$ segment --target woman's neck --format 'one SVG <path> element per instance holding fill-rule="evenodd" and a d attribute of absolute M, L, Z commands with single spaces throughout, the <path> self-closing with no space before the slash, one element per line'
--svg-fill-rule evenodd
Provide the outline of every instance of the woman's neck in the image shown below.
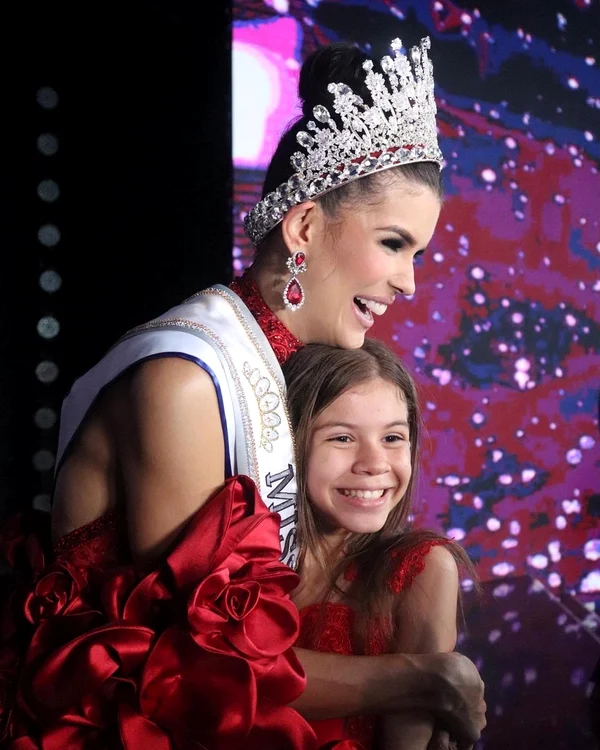
<path fill-rule="evenodd" d="M 303 343 L 291 332 L 266 303 L 255 280 L 250 274 L 246 273 L 240 278 L 236 278 L 230 285 L 231 290 L 238 295 L 248 308 L 266 337 L 280 365 L 284 364 L 293 354 L 303 347 Z"/>
<path fill-rule="evenodd" d="M 283 302 L 283 290 L 289 278 L 277 268 L 272 261 L 263 261 L 254 263 L 248 270 L 249 275 L 253 278 L 265 302 L 270 309 L 290 332 L 303 343 L 308 343 L 307 333 L 302 310 L 291 311 L 286 308 Z"/>

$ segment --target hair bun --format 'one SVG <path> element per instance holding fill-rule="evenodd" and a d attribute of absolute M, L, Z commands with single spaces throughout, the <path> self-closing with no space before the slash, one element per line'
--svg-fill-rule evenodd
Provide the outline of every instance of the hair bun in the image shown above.
<path fill-rule="evenodd" d="M 302 104 L 303 116 L 308 119 L 312 118 L 313 108 L 318 104 L 331 108 L 332 96 L 327 88 L 330 83 L 344 83 L 352 88 L 356 94 L 361 95 L 366 88 L 364 81 L 363 63 L 370 58 L 357 47 L 349 43 L 337 43 L 319 48 L 308 57 L 302 66 L 299 79 L 298 94 Z"/>

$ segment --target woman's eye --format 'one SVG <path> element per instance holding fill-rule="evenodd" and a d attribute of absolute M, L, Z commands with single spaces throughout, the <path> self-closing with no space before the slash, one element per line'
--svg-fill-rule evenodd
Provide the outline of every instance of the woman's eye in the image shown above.
<path fill-rule="evenodd" d="M 405 247 L 405 243 L 402 239 L 396 238 L 392 238 L 383 240 L 382 244 L 387 247 L 394 252 L 397 252 Z"/>
<path fill-rule="evenodd" d="M 413 258 L 413 264 L 416 266 L 421 267 L 423 264 L 423 260 L 424 250 L 421 250 L 416 253 L 415 254 Z"/>
<path fill-rule="evenodd" d="M 330 439 L 330 443 L 331 442 L 350 443 L 350 437 L 345 435 L 341 435 L 343 436 L 337 436 Z"/>

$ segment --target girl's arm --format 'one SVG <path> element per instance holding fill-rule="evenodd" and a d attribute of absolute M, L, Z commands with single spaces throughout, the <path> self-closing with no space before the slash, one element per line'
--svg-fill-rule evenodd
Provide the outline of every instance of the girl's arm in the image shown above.
<path fill-rule="evenodd" d="M 396 648 L 399 652 L 417 654 L 451 652 L 455 648 L 457 636 L 458 570 L 453 555 L 442 545 L 433 547 L 426 557 L 424 570 L 415 580 L 410 588 L 402 594 L 396 615 Z M 427 750 L 434 734 L 434 717 L 425 711 L 414 711 L 381 717 L 381 750 Z"/>

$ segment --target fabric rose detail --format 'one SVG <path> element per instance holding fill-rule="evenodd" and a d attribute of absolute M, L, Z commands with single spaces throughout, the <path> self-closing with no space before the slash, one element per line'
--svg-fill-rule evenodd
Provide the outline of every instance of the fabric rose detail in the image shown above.
<path fill-rule="evenodd" d="M 242 655 L 249 659 L 262 659 L 274 657 L 293 646 L 298 631 L 298 617 L 296 608 L 290 600 L 281 595 L 295 585 L 296 575 L 277 562 L 270 572 L 266 567 L 248 563 L 232 576 L 227 568 L 222 568 L 209 576 L 198 585 L 190 598 L 188 609 L 188 620 L 193 638 L 198 645 L 215 653 L 229 654 L 234 653 Z"/>
<path fill-rule="evenodd" d="M 19 673 L 20 654 L 18 650 L 5 644 L 0 646 L 0 745 L 6 738 L 8 733 L 17 681 Z"/>
<path fill-rule="evenodd" d="M 33 511 L 15 515 L 3 525 L 0 531 L 0 560 L 9 567 L 10 573 L 0 577 L 0 745 L 10 736 L 15 698 L 21 666 L 33 629 L 24 612 L 23 604 L 31 590 L 32 582 L 37 581 L 44 568 L 49 539 L 49 514 Z"/>
<path fill-rule="evenodd" d="M 91 559 L 83 570 L 64 558 L 33 577 L 20 603 L 21 619 L 28 632 L 24 653 L 4 652 L 5 665 L 0 658 L 0 693 L 5 683 L 17 686 L 16 701 L 9 700 L 1 722 L 14 750 L 119 747 L 129 750 L 145 747 L 166 750 L 200 748 L 215 750 L 261 750 L 271 746 L 283 750 L 315 750 L 316 736 L 306 721 L 288 705 L 303 693 L 305 676 L 292 648 L 298 635 L 298 612 L 288 596 L 297 583 L 297 575 L 279 561 L 279 516 L 268 511 L 251 480 L 243 476 L 231 479 L 192 519 L 170 552 L 146 575 L 131 565 L 103 565 L 103 558 Z"/>
<path fill-rule="evenodd" d="M 29 580 L 37 578 L 44 567 L 50 535 L 49 524 L 49 514 L 31 510 L 29 513 L 20 513 L 14 516 L 5 523 L 0 531 L 0 558 L 4 559 L 12 570 L 17 576 L 26 576 Z"/>
<path fill-rule="evenodd" d="M 261 587 L 256 581 L 250 581 L 245 583 L 228 585 L 224 594 L 222 595 L 224 608 L 228 616 L 234 620 L 241 621 L 255 608 L 259 600 Z"/>
<path fill-rule="evenodd" d="M 188 587 L 185 624 L 169 626 L 160 636 L 146 663 L 140 693 L 141 712 L 156 724 L 167 729 L 176 747 L 204 746 L 226 750 L 241 747 L 251 750 L 272 747 L 287 750 L 316 747 L 316 738 L 308 723 L 287 705 L 301 695 L 305 682 L 303 671 L 292 649 L 298 634 L 298 612 L 288 595 L 298 582 L 297 575 L 279 561 L 279 518 L 267 511 L 250 479 L 239 477 L 226 484 L 224 490 L 203 509 L 167 561 L 180 593 Z M 213 529 L 219 532 L 212 546 L 207 538 Z M 197 573 L 191 578 L 189 560 L 193 557 Z M 198 551 L 198 538 L 206 544 Z M 222 518 L 230 519 L 228 525 L 223 525 Z"/>
<path fill-rule="evenodd" d="M 76 572 L 61 564 L 56 564 L 40 577 L 26 598 L 24 605 L 24 615 L 30 623 L 36 625 L 43 619 L 63 614 L 72 614 L 82 609 L 83 605 L 80 594 L 85 582 Z"/>

